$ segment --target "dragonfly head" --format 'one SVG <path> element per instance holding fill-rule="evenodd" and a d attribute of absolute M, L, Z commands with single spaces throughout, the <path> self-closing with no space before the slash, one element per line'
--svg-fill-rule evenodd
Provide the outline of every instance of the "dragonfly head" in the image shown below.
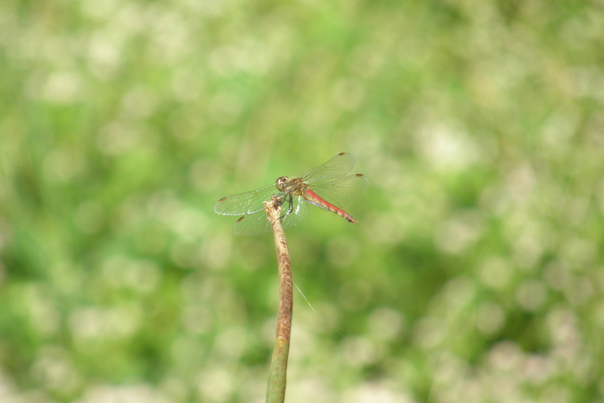
<path fill-rule="evenodd" d="M 276 181 L 275 184 L 277 188 L 281 193 L 282 191 L 283 193 L 285 184 L 289 181 L 289 178 L 284 176 L 283 177 L 279 177 Z"/>

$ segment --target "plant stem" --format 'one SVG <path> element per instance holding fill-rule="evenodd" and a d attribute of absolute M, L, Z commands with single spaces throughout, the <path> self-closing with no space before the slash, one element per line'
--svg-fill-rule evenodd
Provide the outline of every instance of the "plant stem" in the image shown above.
<path fill-rule="evenodd" d="M 280 216 L 281 210 L 281 201 L 278 197 L 264 203 L 267 215 L 267 219 L 272 223 L 273 234 L 277 253 L 279 280 L 279 302 L 277 324 L 276 339 L 271 364 L 268 385 L 266 403 L 283 403 L 285 398 L 286 378 L 291 329 L 293 306 L 293 286 L 291 265 L 287 243 L 281 224 Z"/>

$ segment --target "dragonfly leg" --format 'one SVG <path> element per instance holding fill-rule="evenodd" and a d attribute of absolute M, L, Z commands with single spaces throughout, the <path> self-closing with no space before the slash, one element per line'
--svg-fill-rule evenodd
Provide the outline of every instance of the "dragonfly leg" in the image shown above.
<path fill-rule="evenodd" d="M 279 217 L 280 221 L 281 220 L 290 214 L 293 210 L 293 198 L 291 194 L 288 194 L 287 196 L 287 200 L 289 204 L 288 212 Z"/>
<path fill-rule="evenodd" d="M 283 207 L 284 199 L 282 194 L 276 194 L 272 196 L 272 200 L 276 203 L 274 204 L 278 204 Z M 290 194 L 289 199 L 290 205 L 289 210 L 286 214 L 282 215 L 279 217 L 277 218 L 280 220 L 286 216 L 292 211 L 291 200 L 291 196 Z"/>

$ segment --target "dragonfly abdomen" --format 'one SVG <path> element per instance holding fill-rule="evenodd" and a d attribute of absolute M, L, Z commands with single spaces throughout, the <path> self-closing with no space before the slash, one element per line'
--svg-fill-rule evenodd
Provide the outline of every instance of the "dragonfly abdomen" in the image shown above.
<path fill-rule="evenodd" d="M 307 189 L 304 195 L 305 200 L 311 204 L 337 214 L 344 218 L 348 221 L 352 223 L 358 222 L 349 214 L 340 208 L 330 203 L 323 199 L 311 190 Z"/>

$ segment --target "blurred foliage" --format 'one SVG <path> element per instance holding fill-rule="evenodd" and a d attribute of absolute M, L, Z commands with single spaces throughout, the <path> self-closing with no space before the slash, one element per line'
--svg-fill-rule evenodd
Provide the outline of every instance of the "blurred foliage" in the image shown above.
<path fill-rule="evenodd" d="M 287 231 L 295 279 L 316 311 L 296 296 L 287 402 L 604 402 L 604 255 L 604 4 L 600 1 L 278 1 L 4 0 L 0 5 L 0 390 L 3 402 L 263 402 L 274 334 L 277 299 L 276 261 L 270 236 L 234 237 L 233 220 L 213 214 L 213 205 L 220 197 L 269 184 L 281 175 L 298 175 L 345 150 L 357 156 L 356 170 L 370 178 L 370 188 L 348 208 L 359 224 L 353 226 L 333 214 L 315 209 L 302 224 Z"/>

